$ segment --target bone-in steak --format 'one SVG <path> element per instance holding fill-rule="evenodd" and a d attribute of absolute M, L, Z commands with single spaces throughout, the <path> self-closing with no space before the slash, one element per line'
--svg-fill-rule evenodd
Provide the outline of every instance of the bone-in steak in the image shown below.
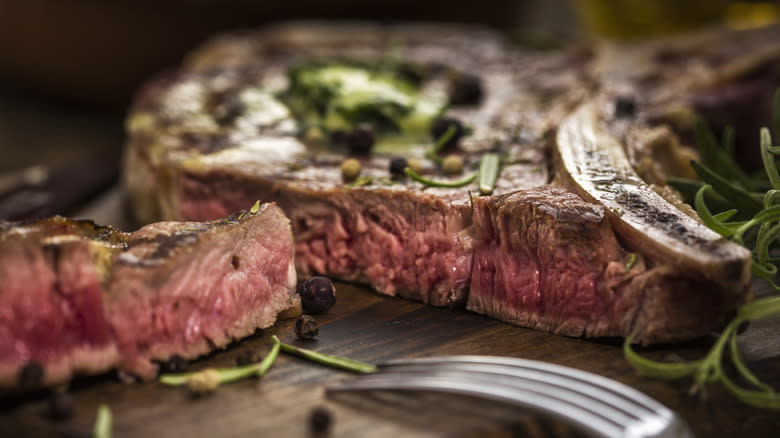
<path fill-rule="evenodd" d="M 223 36 L 194 51 L 182 67 L 148 83 L 140 92 L 129 115 L 124 184 L 142 222 L 163 218 L 201 220 L 226 214 L 255 198 L 278 203 L 290 218 L 294 232 L 297 269 L 302 276 L 317 273 L 369 285 L 380 293 L 410 298 L 436 305 L 462 306 L 508 322 L 575 336 L 626 336 L 633 332 L 639 342 L 659 342 L 691 338 L 718 328 L 749 294 L 749 254 L 686 217 L 631 170 L 632 185 L 625 198 L 638 210 L 625 217 L 584 188 L 583 174 L 594 176 L 603 163 L 603 180 L 592 182 L 603 190 L 620 181 L 615 169 L 633 169 L 662 180 L 665 174 L 690 172 L 685 160 L 694 155 L 661 120 L 668 120 L 670 103 L 679 103 L 691 85 L 677 80 L 677 101 L 638 97 L 616 114 L 609 104 L 626 89 L 604 85 L 614 65 L 586 50 L 543 53 L 509 47 L 488 30 L 454 26 L 330 24 L 303 23 L 278 26 L 255 33 Z M 501 155 L 500 176 L 490 195 L 481 196 L 477 181 L 455 188 L 433 187 L 389 172 L 391 160 L 398 155 L 419 160 L 421 176 L 451 183 L 477 170 L 486 152 Z M 455 118 L 467 127 L 455 148 L 446 152 L 461 157 L 465 169 L 461 175 L 446 176 L 429 149 L 435 139 L 426 135 L 444 109 L 447 118 Z M 586 162 L 595 169 L 580 168 L 571 152 L 580 136 L 558 134 L 558 126 L 577 127 L 593 101 L 608 109 L 593 112 L 600 137 L 628 147 L 620 151 L 591 148 Z M 715 252 L 706 262 L 673 245 L 643 245 L 661 234 L 641 236 L 642 224 L 672 218 L 684 225 L 689 237 Z M 349 134 L 369 122 L 377 137 L 371 154 L 350 145 Z M 339 166 L 350 154 L 360 162 L 361 174 L 355 181 L 344 180 Z M 622 76 L 618 84 L 635 88 L 644 78 Z M 656 213 L 650 216 L 639 211 L 650 197 Z M 656 155 L 665 157 L 657 165 L 647 163 Z M 694 62 L 681 76 L 697 72 Z M 566 141 L 564 153 L 557 152 L 559 141 Z M 389 90 L 392 80 L 405 84 Z M 663 227 L 666 238 L 675 227 Z"/>

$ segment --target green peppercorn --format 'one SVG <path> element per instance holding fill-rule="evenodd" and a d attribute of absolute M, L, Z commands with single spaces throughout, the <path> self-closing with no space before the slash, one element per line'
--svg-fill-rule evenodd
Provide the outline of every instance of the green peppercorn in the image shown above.
<path fill-rule="evenodd" d="M 344 182 L 351 182 L 357 179 L 361 172 L 361 165 L 358 159 L 350 158 L 343 161 L 341 165 L 341 172 L 342 178 Z"/>
<path fill-rule="evenodd" d="M 457 175 L 462 173 L 464 168 L 463 160 L 460 156 L 456 155 L 448 155 L 443 159 L 442 164 L 442 169 L 446 175 Z"/>

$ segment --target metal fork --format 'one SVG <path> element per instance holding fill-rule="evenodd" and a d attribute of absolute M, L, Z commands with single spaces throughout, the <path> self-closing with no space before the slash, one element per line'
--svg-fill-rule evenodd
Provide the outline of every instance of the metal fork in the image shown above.
<path fill-rule="evenodd" d="M 373 390 L 426 390 L 462 394 L 515 404 L 521 407 L 557 417 L 601 437 L 657 437 L 680 438 L 693 436 L 686 423 L 668 408 L 633 388 L 605 377 L 567 367 L 529 360 L 491 356 L 450 356 L 440 357 L 395 360 L 379 365 L 379 371 L 341 382 L 326 388 L 328 393 Z"/>

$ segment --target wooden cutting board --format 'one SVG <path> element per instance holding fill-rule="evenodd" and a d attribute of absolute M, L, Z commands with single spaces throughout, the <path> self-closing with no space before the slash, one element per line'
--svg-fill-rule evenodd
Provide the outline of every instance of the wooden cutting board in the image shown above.
<path fill-rule="evenodd" d="M 324 391 L 326 384 L 354 376 L 282 355 L 263 380 L 248 380 L 226 385 L 210 396 L 193 400 L 180 388 L 169 388 L 155 382 L 124 384 L 114 374 L 77 380 L 69 387 L 75 403 L 75 415 L 68 421 L 55 422 L 46 418 L 47 395 L 42 393 L 25 396 L 0 394 L 0 437 L 56 436 L 89 436 L 99 403 L 109 404 L 114 416 L 114 437 L 309 437 L 308 420 L 314 407 L 324 407 L 331 412 L 333 421 L 330 437 L 449 437 L 572 436 L 575 432 L 556 419 L 538 416 L 524 410 L 470 398 L 432 394 L 376 393 L 326 398 Z M 338 304 L 328 313 L 317 318 L 321 326 L 318 340 L 299 344 L 309 348 L 369 362 L 408 357 L 459 354 L 503 355 L 557 363 L 601 374 L 633 386 L 680 413 L 698 436 L 741 437 L 777 436 L 780 426 L 780 413 L 745 406 L 715 384 L 704 399 L 689 395 L 690 380 L 658 381 L 638 376 L 623 357 L 620 340 L 586 340 L 560 337 L 504 324 L 461 310 L 442 309 L 388 297 L 381 297 L 366 288 L 338 284 Z M 59 164 L 88 150 L 121 149 L 121 119 L 63 109 L 60 113 L 19 100 L 0 99 L 0 127 L 11 144 L 25 144 L 25 148 L 4 151 L 2 165 L 12 170 L 46 159 Z M 764 380 L 780 390 L 780 318 L 753 324 L 739 339 L 751 368 Z M 237 356 L 250 349 L 264 355 L 270 347 L 270 335 L 277 334 L 282 340 L 293 342 L 292 321 L 282 321 L 272 327 L 192 364 L 192 368 L 232 366 Z M 132 228 L 123 214 L 120 192 L 115 189 L 81 210 L 78 215 L 125 229 Z M 704 340 L 687 344 L 642 350 L 648 357 L 659 359 L 700 358 L 712 340 Z"/>
<path fill-rule="evenodd" d="M 0 435 L 10 437 L 33 436 L 89 436 L 98 404 L 107 403 L 113 411 L 114 437 L 184 436 L 189 437 L 310 437 L 308 426 L 312 410 L 322 406 L 331 413 L 333 437 L 369 437 L 572 436 L 580 433 L 557 420 L 501 404 L 465 397 L 426 393 L 389 392 L 325 396 L 324 387 L 329 383 L 354 377 L 348 373 L 327 368 L 282 354 L 263 380 L 252 379 L 221 386 L 213 395 L 192 399 L 184 389 L 167 387 L 155 382 L 122 384 L 114 374 L 75 381 L 69 390 L 75 401 L 75 415 L 71 420 L 58 422 L 46 418 L 47 394 L 23 398 L 5 397 L 0 415 Z M 316 350 L 374 363 L 395 358 L 458 354 L 492 354 L 540 360 L 594 372 L 633 386 L 678 412 L 690 425 L 697 436 L 744 437 L 775 436 L 780 429 L 779 413 L 745 406 L 714 384 L 705 398 L 689 395 L 690 380 L 670 381 L 651 380 L 637 375 L 623 357 L 620 340 L 588 340 L 568 338 L 516 327 L 461 310 L 440 309 L 391 297 L 382 297 L 365 288 L 338 283 L 338 303 L 327 314 L 316 317 L 321 325 L 317 340 L 296 342 L 291 319 L 278 322 L 275 326 L 191 364 L 191 368 L 232 366 L 237 356 L 250 350 L 264 355 L 270 348 L 270 335 L 275 334 L 285 341 Z M 777 389 L 780 385 L 780 318 L 755 324 L 739 338 L 753 370 Z M 657 359 L 696 358 L 706 350 L 709 339 L 683 345 L 645 349 L 642 353 Z"/>

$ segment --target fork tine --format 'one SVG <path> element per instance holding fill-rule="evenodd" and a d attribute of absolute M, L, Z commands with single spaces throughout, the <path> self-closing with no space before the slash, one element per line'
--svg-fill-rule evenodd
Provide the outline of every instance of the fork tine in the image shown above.
<path fill-rule="evenodd" d="M 528 378 L 541 378 L 543 382 L 560 386 L 569 384 L 574 385 L 585 394 L 591 397 L 609 401 L 611 405 L 630 415 L 644 415 L 666 410 L 666 407 L 640 392 L 630 387 L 605 377 L 571 368 L 537 361 L 494 356 L 467 356 L 463 355 L 438 358 L 422 358 L 391 361 L 378 366 L 383 369 L 398 369 L 402 367 L 415 367 L 457 369 L 472 372 L 483 372 L 498 371 L 505 374 Z M 550 380 L 551 375 L 556 376 L 556 380 Z M 499 370 L 496 366 L 505 367 Z"/>
<path fill-rule="evenodd" d="M 563 418 L 600 436 L 609 437 L 688 437 L 690 433 L 686 425 L 670 410 L 640 392 L 618 382 L 594 374 L 556 365 L 520 359 L 486 356 L 451 356 L 440 358 L 425 358 L 393 361 L 380 365 L 379 373 L 369 374 L 327 388 L 328 392 L 367 390 L 429 390 L 464 394 L 508 402 Z"/>

